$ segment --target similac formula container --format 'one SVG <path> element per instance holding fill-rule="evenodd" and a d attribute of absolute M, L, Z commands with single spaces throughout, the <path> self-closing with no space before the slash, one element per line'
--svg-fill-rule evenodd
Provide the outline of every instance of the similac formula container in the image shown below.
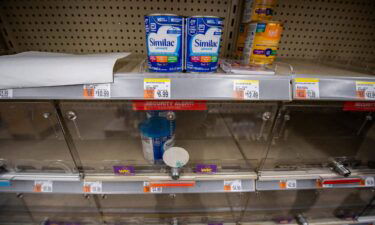
<path fill-rule="evenodd" d="M 253 23 L 249 25 L 247 37 L 245 42 L 243 55 L 244 59 L 243 63 L 248 64 L 265 65 L 272 64 L 276 56 L 276 55 L 281 37 L 282 30 L 282 26 L 280 22 L 274 21 L 266 21 Z"/>
<path fill-rule="evenodd" d="M 219 17 L 211 16 L 194 16 L 186 19 L 186 55 L 185 57 L 186 63 L 185 67 L 187 72 L 215 72 L 218 67 L 218 63 L 220 46 L 220 42 L 222 34 L 223 26 L 223 19 Z"/>
<path fill-rule="evenodd" d="M 156 116 L 151 116 L 151 117 L 142 122 L 139 126 L 141 132 L 143 153 L 146 160 L 154 164 L 162 164 L 163 155 L 165 150 L 166 150 L 174 145 L 174 134 L 175 128 L 169 120 L 164 117 Z"/>
<path fill-rule="evenodd" d="M 182 72 L 184 60 L 183 59 L 184 24 L 183 17 L 172 14 L 150 14 L 145 17 L 146 42 L 148 59 L 148 67 L 150 72 Z"/>

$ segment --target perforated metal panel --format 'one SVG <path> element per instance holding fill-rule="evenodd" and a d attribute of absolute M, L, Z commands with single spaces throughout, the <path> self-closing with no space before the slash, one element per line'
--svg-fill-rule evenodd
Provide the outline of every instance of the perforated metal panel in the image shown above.
<path fill-rule="evenodd" d="M 145 46 L 143 20 L 145 14 L 158 12 L 163 13 L 174 13 L 187 16 L 201 14 L 225 17 L 225 34 L 223 38 L 222 53 L 227 57 L 235 45 L 236 36 L 243 0 L 66 0 L 62 1 L 56 0 L 5 0 L 0 2 L 0 11 L 2 31 L 9 49 L 15 52 L 31 50 L 61 52 L 90 53 L 128 51 L 139 53 L 145 53 Z M 375 0 L 280 0 L 276 10 L 275 19 L 284 22 L 285 28 L 280 46 L 279 57 L 286 58 L 315 58 L 326 57 L 337 60 L 358 60 L 375 61 Z"/>
<path fill-rule="evenodd" d="M 323 57 L 338 60 L 358 60 L 375 61 L 375 0 L 280 0 L 276 10 L 275 20 L 283 21 L 285 28 L 280 45 L 279 57 L 290 58 L 312 58 Z"/>
<path fill-rule="evenodd" d="M 10 1 L 1 1 L 0 12 L 4 35 L 10 48 L 15 52 L 33 50 L 59 52 L 92 53 L 130 51 L 138 53 L 145 53 L 144 15 L 151 13 L 173 13 L 186 16 L 197 15 L 213 15 L 225 18 L 225 33 L 222 44 L 222 54 L 230 48 L 236 23 L 232 17 L 237 15 L 237 0 L 66 0 L 62 1 L 56 0 L 12 0 Z"/>

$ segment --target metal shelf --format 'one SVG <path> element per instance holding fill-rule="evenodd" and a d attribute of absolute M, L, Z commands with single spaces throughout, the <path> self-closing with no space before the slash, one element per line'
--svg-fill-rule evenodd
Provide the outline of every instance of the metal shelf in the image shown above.
<path fill-rule="evenodd" d="M 320 170 L 298 171 L 289 172 L 285 171 L 262 171 L 258 174 L 251 172 L 221 173 L 213 174 L 183 174 L 178 181 L 172 180 L 170 176 L 165 174 L 141 174 L 133 176 L 118 176 L 110 174 L 87 174 L 84 179 L 80 179 L 79 174 L 16 174 L 8 173 L 0 176 L 0 192 L 9 192 L 30 193 L 34 192 L 35 181 L 53 181 L 53 187 L 51 193 L 76 194 L 137 194 L 160 193 L 170 194 L 177 193 L 214 193 L 227 192 L 224 188 L 224 181 L 236 181 L 240 180 L 241 186 L 240 192 L 268 191 L 273 190 L 293 190 L 314 189 L 337 188 L 374 188 L 375 171 L 352 171 L 352 175 L 346 178 L 338 176 L 329 170 Z M 100 191 L 84 191 L 84 187 L 86 183 L 95 183 L 100 182 Z M 154 187 L 156 191 L 145 191 L 144 187 Z"/>
<path fill-rule="evenodd" d="M 292 83 L 292 94 L 294 100 L 302 100 L 296 94 L 296 83 L 298 83 L 298 78 L 305 78 L 316 79 L 319 87 L 319 97 L 315 99 L 309 99 L 312 100 L 356 100 L 365 101 L 368 99 L 361 99 L 356 94 L 356 82 L 375 82 L 374 70 L 375 66 L 366 64 L 360 65 L 347 62 L 335 62 L 328 64 L 320 61 L 289 59 L 285 59 L 280 62 L 290 65 L 290 72 Z"/>
<path fill-rule="evenodd" d="M 186 193 L 209 193 L 232 192 L 255 192 L 255 186 L 256 174 L 249 172 L 239 172 L 234 174 L 223 173 L 219 173 L 211 175 L 197 174 L 188 174 L 182 175 L 178 181 L 171 180 L 171 177 L 165 174 L 142 174 L 134 176 L 115 176 L 110 174 L 106 175 L 86 175 L 84 179 L 80 179 L 78 174 L 71 174 L 67 175 L 59 174 L 4 174 L 0 176 L 1 182 L 8 182 L 8 185 L 4 184 L 0 186 L 0 192 L 32 193 L 39 192 L 34 190 L 36 181 L 52 181 L 52 187 L 50 191 L 42 192 L 41 193 L 76 194 L 163 194 Z M 241 190 L 224 190 L 224 181 L 241 181 Z M 99 183 L 99 189 L 92 191 L 85 191 L 84 187 L 93 183 Z M 146 190 L 145 187 L 153 187 L 153 190 Z M 168 184 L 166 188 L 165 184 Z M 157 188 L 162 186 L 162 188 Z"/>
<path fill-rule="evenodd" d="M 304 100 L 321 100 L 364 101 L 370 99 L 363 99 L 358 97 L 356 91 L 356 82 L 375 82 L 374 69 L 374 65 L 359 65 L 349 64 L 345 66 L 339 63 L 327 65 L 319 61 L 296 59 L 285 59 L 281 60 L 275 64 L 276 75 L 252 75 L 230 74 L 220 71 L 217 73 L 171 73 L 161 74 L 144 72 L 144 58 L 137 55 L 123 59 L 116 65 L 114 77 L 114 82 L 110 84 L 110 97 L 100 99 L 119 100 L 140 100 L 144 99 L 144 79 L 169 79 L 171 87 L 170 90 L 170 100 L 236 100 L 233 89 L 235 80 L 254 80 L 259 81 L 259 99 L 255 100 L 266 101 L 282 101 L 301 100 L 296 94 L 296 85 L 299 78 L 315 79 L 317 83 L 318 97 Z M 83 91 L 84 85 L 74 85 L 70 86 L 49 87 L 27 88 L 19 88 L 13 89 L 13 96 L 5 99 L 22 99 L 29 100 L 52 99 L 70 99 L 75 100 L 93 99 L 84 96 Z"/>
<path fill-rule="evenodd" d="M 347 178 L 340 176 L 328 169 L 321 169 L 319 170 L 291 171 L 263 171 L 259 172 L 259 176 L 256 185 L 256 190 L 260 191 L 277 190 L 291 190 L 314 189 L 337 188 L 374 188 L 375 186 L 374 182 L 375 176 L 374 170 L 358 171 L 353 170 L 351 176 Z M 365 181 L 370 181 L 371 183 L 367 182 Z"/>
<path fill-rule="evenodd" d="M 234 75 L 222 73 L 210 74 L 197 74 L 179 73 L 167 74 L 143 73 L 116 73 L 114 79 L 114 83 L 110 83 L 111 97 L 106 99 L 117 100 L 139 100 L 144 99 L 144 79 L 149 78 L 153 79 L 158 78 L 170 79 L 171 87 L 171 95 L 170 100 L 235 100 L 233 89 L 234 81 L 239 80 L 259 80 L 259 101 L 271 101 L 276 100 L 283 101 L 287 101 L 291 100 L 290 91 L 290 78 L 286 76 L 256 75 Z M 13 89 L 13 97 L 8 99 L 25 99 L 30 100 L 39 99 L 75 99 L 80 100 L 87 99 L 83 94 L 83 85 L 75 85 L 71 86 L 49 87 L 29 88 Z"/>

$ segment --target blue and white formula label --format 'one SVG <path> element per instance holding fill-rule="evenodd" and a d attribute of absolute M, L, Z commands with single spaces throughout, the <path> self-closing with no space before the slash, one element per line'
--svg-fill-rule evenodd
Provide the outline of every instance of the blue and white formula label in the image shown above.
<path fill-rule="evenodd" d="M 218 67 L 218 62 L 220 47 L 220 42 L 222 34 L 223 26 L 223 19 L 218 17 L 209 17 L 201 16 L 203 17 L 196 16 L 198 17 L 191 17 L 186 19 L 186 57 L 186 72 L 215 72 Z"/>
<path fill-rule="evenodd" d="M 148 59 L 148 65 L 149 71 L 154 72 L 181 72 L 183 69 L 183 45 L 184 38 L 183 37 L 184 32 L 183 17 L 175 15 L 157 14 L 152 14 L 145 17 L 146 42 Z"/>

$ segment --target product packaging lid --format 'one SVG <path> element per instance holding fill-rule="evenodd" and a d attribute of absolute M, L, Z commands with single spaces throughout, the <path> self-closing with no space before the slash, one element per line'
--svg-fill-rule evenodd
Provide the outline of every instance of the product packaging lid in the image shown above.
<path fill-rule="evenodd" d="M 175 126 L 171 126 L 171 121 L 170 121 L 163 117 L 152 117 L 140 123 L 139 128 L 141 132 L 143 135 L 148 137 L 153 138 L 165 137 L 170 135 L 174 132 L 173 127 Z"/>

